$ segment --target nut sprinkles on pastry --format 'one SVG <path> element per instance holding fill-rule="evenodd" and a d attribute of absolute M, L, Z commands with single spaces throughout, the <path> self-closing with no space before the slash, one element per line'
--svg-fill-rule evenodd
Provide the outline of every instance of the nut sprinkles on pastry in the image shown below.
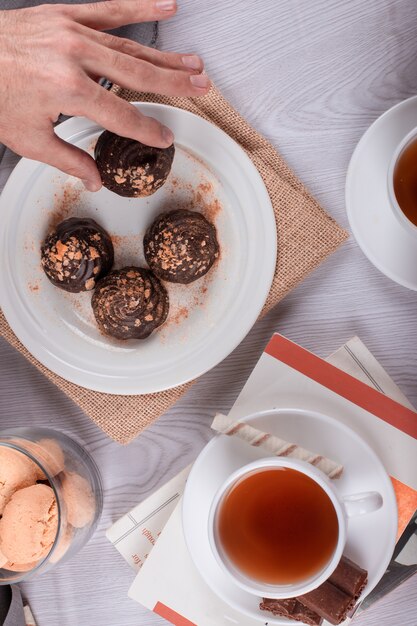
<path fill-rule="evenodd" d="M 97 280 L 109 272 L 113 264 L 114 256 L 113 244 L 110 237 L 106 231 L 92 219 L 73 217 L 63 221 L 46 238 L 41 248 L 41 263 L 47 277 L 54 285 L 66 291 L 74 293 L 91 290 L 95 287 Z"/>
<path fill-rule="evenodd" d="M 165 322 L 168 314 L 169 306 L 168 295 L 164 287 L 156 276 L 147 269 L 130 266 L 112 272 L 100 281 L 92 297 L 92 306 L 96 321 L 101 331 L 105 334 L 124 340 L 133 338 L 138 339 L 144 339 Z"/>
<path fill-rule="evenodd" d="M 153 272 L 163 280 L 176 283 L 188 284 L 200 278 L 210 270 L 219 255 L 219 246 L 215 227 L 200 213 L 183 209 L 179 209 L 159 215 L 147 231 L 144 238 L 144 249 L 146 261 Z"/>
<path fill-rule="evenodd" d="M 165 149 L 148 146 L 135 140 L 119 136 L 109 131 L 104 131 L 99 137 L 95 147 L 95 159 L 104 186 L 118 195 L 128 197 L 139 197 L 152 195 L 164 184 L 170 172 L 175 152 L 174 144 Z"/>

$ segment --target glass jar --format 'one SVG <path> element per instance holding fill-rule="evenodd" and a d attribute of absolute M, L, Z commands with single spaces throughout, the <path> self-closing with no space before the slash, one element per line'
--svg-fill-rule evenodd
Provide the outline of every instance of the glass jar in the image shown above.
<path fill-rule="evenodd" d="M 25 580 L 49 570 L 57 564 L 68 559 L 85 545 L 94 532 L 101 514 L 103 502 L 101 479 L 96 464 L 82 446 L 63 433 L 43 428 L 23 428 L 0 432 L 0 584 L 10 584 Z"/>

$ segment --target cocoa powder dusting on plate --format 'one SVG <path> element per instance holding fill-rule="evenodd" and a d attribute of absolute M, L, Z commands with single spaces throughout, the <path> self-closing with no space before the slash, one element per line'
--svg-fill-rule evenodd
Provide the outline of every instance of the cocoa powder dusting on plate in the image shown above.
<path fill-rule="evenodd" d="M 199 183 L 195 186 L 177 177 L 168 180 L 167 184 L 170 188 L 170 195 L 180 195 L 180 199 L 174 199 L 169 207 L 164 207 L 164 210 L 175 209 L 179 209 L 196 210 L 200 212 L 210 221 L 214 223 L 223 208 L 222 204 L 216 196 L 213 183 L 209 181 L 201 174 Z"/>
<path fill-rule="evenodd" d="M 143 240 L 144 232 L 137 232 L 139 233 L 128 235 L 119 235 L 115 233 L 109 233 L 114 247 L 115 259 L 114 268 L 120 268 L 129 265 L 140 266 L 144 266 L 143 257 Z"/>
<path fill-rule="evenodd" d="M 202 212 L 207 219 L 211 222 L 215 222 L 217 217 L 222 210 L 222 206 L 218 199 L 214 198 L 210 203 L 206 203 Z"/>
<path fill-rule="evenodd" d="M 49 218 L 50 216 L 48 227 L 51 229 L 55 228 L 59 223 L 68 217 L 76 215 L 80 202 L 81 196 L 84 190 L 81 186 L 76 186 L 68 183 L 61 186 L 63 191 L 54 193 L 54 206 L 52 210 L 49 210 Z"/>
<path fill-rule="evenodd" d="M 187 307 L 183 306 L 182 306 L 172 315 L 170 316 L 169 321 L 174 324 L 180 324 L 183 320 L 188 318 L 189 314 L 189 311 Z"/>

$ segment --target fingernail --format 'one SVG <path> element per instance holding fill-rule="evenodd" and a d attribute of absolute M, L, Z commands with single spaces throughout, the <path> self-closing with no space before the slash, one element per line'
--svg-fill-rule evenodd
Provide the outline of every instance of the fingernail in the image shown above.
<path fill-rule="evenodd" d="M 188 68 L 197 70 L 201 69 L 202 65 L 201 59 L 196 55 L 187 55 L 182 57 L 182 64 Z"/>
<path fill-rule="evenodd" d="M 157 0 L 155 4 L 156 8 L 160 11 L 167 12 L 171 12 L 175 10 L 176 8 L 176 0 Z"/>
<path fill-rule="evenodd" d="M 198 74 L 196 75 L 191 75 L 190 78 L 190 82 L 191 82 L 193 86 L 200 88 L 205 88 L 209 87 L 210 83 L 210 81 L 207 75 L 203 74 Z"/>
<path fill-rule="evenodd" d="M 100 190 L 101 186 L 102 185 L 94 181 L 86 180 L 82 180 L 83 186 L 84 184 L 85 189 L 91 192 L 96 192 Z"/>
<path fill-rule="evenodd" d="M 168 127 L 164 126 L 162 126 L 162 137 L 165 142 L 169 145 L 173 145 L 172 144 L 174 141 L 174 136 L 172 132 Z"/>

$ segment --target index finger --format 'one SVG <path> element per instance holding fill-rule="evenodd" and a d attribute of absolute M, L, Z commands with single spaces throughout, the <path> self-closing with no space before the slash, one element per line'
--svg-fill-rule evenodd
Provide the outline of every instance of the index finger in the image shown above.
<path fill-rule="evenodd" d="M 104 128 L 116 134 L 136 140 L 148 145 L 163 148 L 167 148 L 173 143 L 174 137 L 170 130 L 154 118 L 146 116 L 132 104 L 90 81 L 89 95 L 84 99 L 83 104 L 78 113 L 94 121 Z"/>
<path fill-rule="evenodd" d="M 94 2 L 87 4 L 65 5 L 65 13 L 76 21 L 88 27 L 98 30 L 106 30 L 115 28 L 129 24 L 159 20 L 173 16 L 176 12 L 177 7 L 176 0 L 105 0 L 98 2 Z"/>

